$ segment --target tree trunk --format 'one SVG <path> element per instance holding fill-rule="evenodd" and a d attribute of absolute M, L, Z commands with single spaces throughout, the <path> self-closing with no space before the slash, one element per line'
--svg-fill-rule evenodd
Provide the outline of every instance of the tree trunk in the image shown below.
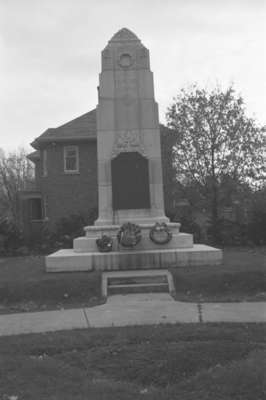
<path fill-rule="evenodd" d="M 217 186 L 216 182 L 213 182 L 212 192 L 213 190 L 212 197 L 212 205 L 211 203 L 212 209 L 212 218 L 211 216 L 212 221 L 212 225 L 213 239 L 216 245 L 219 242 L 220 236 L 219 228 L 218 223 L 218 193 Z"/>
<path fill-rule="evenodd" d="M 220 235 L 218 223 L 218 189 L 216 176 L 215 172 L 215 168 L 214 147 L 214 143 L 212 146 L 211 158 L 212 166 L 212 187 L 211 208 L 211 215 L 212 233 L 214 242 L 216 245 L 219 241 Z"/>

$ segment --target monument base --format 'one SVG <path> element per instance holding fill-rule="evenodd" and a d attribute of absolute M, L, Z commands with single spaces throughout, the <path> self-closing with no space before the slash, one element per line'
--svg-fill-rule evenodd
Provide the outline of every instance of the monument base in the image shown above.
<path fill-rule="evenodd" d="M 175 267 L 205 266 L 207 265 L 211 266 L 220 265 L 222 262 L 222 251 L 218 249 L 209 246 L 198 244 L 190 248 L 168 249 L 137 250 L 120 252 L 114 251 L 108 253 L 96 252 L 80 252 L 78 253 L 71 249 L 60 250 L 46 257 L 46 272 L 89 271 L 123 270 L 152 269 L 157 269 Z"/>
<path fill-rule="evenodd" d="M 150 238 L 150 231 L 154 226 L 154 222 L 152 223 L 143 223 L 139 224 L 141 231 L 141 241 L 136 245 L 130 251 L 134 252 L 148 250 L 174 249 L 181 248 L 189 248 L 193 247 L 193 235 L 179 232 L 180 227 L 180 223 L 168 223 L 167 226 L 172 235 L 171 241 L 162 245 L 154 243 Z M 88 226 L 84 228 L 85 236 L 74 239 L 73 245 L 73 249 L 75 253 L 88 252 L 98 253 L 99 251 L 96 244 L 96 239 L 101 238 L 103 234 L 111 237 L 113 242 L 112 250 L 115 252 L 125 252 L 130 250 L 120 245 L 117 239 L 117 235 L 120 227 L 120 225 L 104 225 L 102 226 Z"/>

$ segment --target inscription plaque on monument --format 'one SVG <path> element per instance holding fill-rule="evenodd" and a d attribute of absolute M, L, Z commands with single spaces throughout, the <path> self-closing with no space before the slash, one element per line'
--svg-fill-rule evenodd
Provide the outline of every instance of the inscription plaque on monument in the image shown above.
<path fill-rule="evenodd" d="M 149 178 L 148 163 L 147 159 L 137 152 L 122 152 L 112 160 L 111 164 L 112 184 L 112 190 L 113 208 L 114 210 L 125 209 L 145 209 L 150 208 Z"/>

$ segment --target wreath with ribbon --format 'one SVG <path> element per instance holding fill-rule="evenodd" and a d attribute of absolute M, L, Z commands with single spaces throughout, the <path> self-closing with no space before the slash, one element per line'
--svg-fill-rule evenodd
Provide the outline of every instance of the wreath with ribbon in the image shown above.
<path fill-rule="evenodd" d="M 119 244 L 120 244 L 125 247 L 131 248 L 135 246 L 140 242 L 141 238 L 141 231 L 140 227 L 136 224 L 128 222 L 123 224 L 120 228 L 118 232 L 117 237 Z"/>
<path fill-rule="evenodd" d="M 150 239 L 156 244 L 162 244 L 160 245 L 167 244 L 172 238 L 172 233 L 167 226 L 166 223 L 160 223 L 158 222 L 151 228 L 150 233 Z"/>
<path fill-rule="evenodd" d="M 102 237 L 97 239 L 96 240 L 96 244 L 100 252 L 108 252 L 112 251 L 112 249 L 113 241 L 111 237 L 107 235 L 102 235 Z"/>

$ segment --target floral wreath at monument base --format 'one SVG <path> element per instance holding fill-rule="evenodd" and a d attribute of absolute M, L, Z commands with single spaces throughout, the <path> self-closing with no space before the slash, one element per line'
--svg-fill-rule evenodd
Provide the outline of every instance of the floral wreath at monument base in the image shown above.
<path fill-rule="evenodd" d="M 160 245 L 167 244 L 172 238 L 172 233 L 164 222 L 162 223 L 157 222 L 151 229 L 150 231 L 150 235 L 149 235 L 152 242 L 153 242 L 156 244 L 162 244 Z"/>
<path fill-rule="evenodd" d="M 108 252 L 112 251 L 112 249 L 113 241 L 111 237 L 107 235 L 102 235 L 102 237 L 97 239 L 96 240 L 96 244 L 100 252 Z"/>
<path fill-rule="evenodd" d="M 139 225 L 133 223 L 127 222 L 122 225 L 119 230 L 117 236 L 118 241 L 122 246 L 131 248 L 135 246 L 140 242 L 141 238 L 141 230 L 139 226 Z"/>

